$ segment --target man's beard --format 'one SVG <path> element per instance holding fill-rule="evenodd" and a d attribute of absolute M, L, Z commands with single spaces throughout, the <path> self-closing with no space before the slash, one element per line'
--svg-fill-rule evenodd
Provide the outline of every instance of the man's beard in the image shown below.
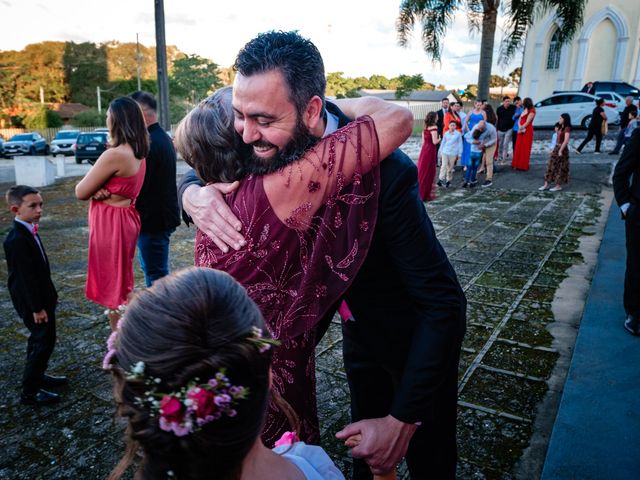
<path fill-rule="evenodd" d="M 317 144 L 320 139 L 312 135 L 304 123 L 298 120 L 291 140 L 280 150 L 273 156 L 269 158 L 262 158 L 253 153 L 251 157 L 246 161 L 245 169 L 247 173 L 257 175 L 265 175 L 277 171 L 301 158 L 307 150 Z M 256 141 L 250 145 L 257 147 L 272 147 L 275 145 L 262 141 Z"/>

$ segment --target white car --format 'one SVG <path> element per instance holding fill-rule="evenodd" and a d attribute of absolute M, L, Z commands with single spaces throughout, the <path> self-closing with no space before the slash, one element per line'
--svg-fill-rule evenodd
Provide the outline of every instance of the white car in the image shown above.
<path fill-rule="evenodd" d="M 54 157 L 59 154 L 65 156 L 74 154 L 74 149 L 77 138 L 81 132 L 78 130 L 63 130 L 58 132 L 54 138 L 51 143 L 51 152 Z"/>
<path fill-rule="evenodd" d="M 534 121 L 534 127 L 553 127 L 562 113 L 569 113 L 573 126 L 581 126 L 586 129 L 590 124 L 592 112 L 596 105 L 595 100 L 601 97 L 581 92 L 559 92 L 535 104 L 536 114 Z M 608 119 L 608 123 L 613 124 L 619 123 L 619 114 L 616 108 L 609 107 L 606 103 L 602 106 Z"/>
<path fill-rule="evenodd" d="M 626 106 L 625 99 L 626 98 L 621 95 L 615 92 L 598 92 L 597 96 L 605 100 L 605 105 L 615 109 L 621 113 Z"/>

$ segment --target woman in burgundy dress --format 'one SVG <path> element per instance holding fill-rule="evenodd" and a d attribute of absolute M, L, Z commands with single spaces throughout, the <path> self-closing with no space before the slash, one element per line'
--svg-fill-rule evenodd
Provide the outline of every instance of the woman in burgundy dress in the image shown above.
<path fill-rule="evenodd" d="M 436 174 L 437 152 L 437 146 L 440 142 L 436 126 L 437 116 L 436 112 L 429 112 L 425 119 L 425 128 L 423 132 L 423 144 L 418 161 L 418 169 L 419 191 L 420 198 L 424 201 L 430 201 L 435 199 L 433 188 Z"/>
<path fill-rule="evenodd" d="M 283 343 L 275 352 L 273 364 L 273 389 L 292 405 L 300 421 L 301 439 L 309 443 L 319 442 L 319 432 L 315 396 L 315 325 L 347 289 L 366 256 L 376 222 L 379 186 L 379 162 L 405 141 L 411 133 L 413 117 L 407 109 L 369 97 L 362 99 L 340 101 L 340 106 L 348 116 L 356 120 L 319 141 L 297 160 L 272 173 L 263 176 L 251 175 L 243 179 L 239 168 L 243 160 L 242 143 L 234 128 L 230 88 L 223 88 L 204 101 L 187 115 L 176 131 L 176 142 L 179 152 L 205 182 L 242 180 L 239 188 L 227 196 L 227 202 L 242 224 L 248 244 L 240 250 L 222 253 L 208 236 L 199 230 L 196 235 L 195 264 L 223 270 L 235 277 L 261 309 L 272 335 Z M 262 438 L 268 446 L 291 428 L 282 412 L 271 404 Z"/>

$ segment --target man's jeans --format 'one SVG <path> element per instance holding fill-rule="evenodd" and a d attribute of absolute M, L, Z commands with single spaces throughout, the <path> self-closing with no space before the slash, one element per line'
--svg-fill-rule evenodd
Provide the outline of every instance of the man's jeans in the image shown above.
<path fill-rule="evenodd" d="M 139 260 L 144 273 L 146 286 L 151 287 L 154 281 L 165 276 L 169 273 L 168 264 L 170 236 L 176 228 L 159 232 L 141 232 L 138 239 L 137 244 L 139 251 Z"/>

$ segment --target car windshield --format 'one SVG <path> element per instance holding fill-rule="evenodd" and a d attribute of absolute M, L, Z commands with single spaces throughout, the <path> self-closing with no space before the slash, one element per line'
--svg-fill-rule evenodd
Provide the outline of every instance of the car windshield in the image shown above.
<path fill-rule="evenodd" d="M 103 134 L 83 134 L 78 137 L 77 143 L 92 143 L 90 142 L 106 143 L 106 136 Z"/>
<path fill-rule="evenodd" d="M 19 134 L 12 137 L 11 137 L 10 141 L 31 141 L 32 139 L 32 135 L 28 134 Z"/>
<path fill-rule="evenodd" d="M 80 132 L 65 131 L 67 132 L 60 132 L 56 135 L 55 139 L 57 140 L 68 139 L 73 139 L 78 137 L 79 133 Z"/>

